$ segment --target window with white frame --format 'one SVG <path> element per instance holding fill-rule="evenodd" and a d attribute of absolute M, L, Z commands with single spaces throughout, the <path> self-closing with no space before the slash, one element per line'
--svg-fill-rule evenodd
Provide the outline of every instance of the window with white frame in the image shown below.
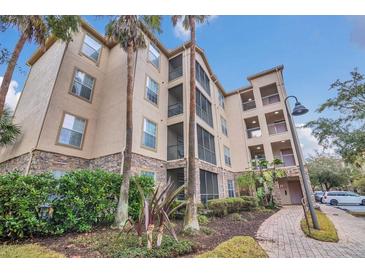
<path fill-rule="evenodd" d="M 218 98 L 219 104 L 224 110 L 225 105 L 224 104 L 224 96 L 221 91 L 218 90 Z"/>
<path fill-rule="evenodd" d="M 146 96 L 147 100 L 148 100 L 154 104 L 158 104 L 159 85 L 158 83 L 148 76 L 147 75 L 146 82 Z"/>
<path fill-rule="evenodd" d="M 227 136 L 228 136 L 227 123 L 227 122 L 221 115 L 221 127 L 222 133 Z"/>
<path fill-rule="evenodd" d="M 148 55 L 148 59 L 153 65 L 154 66 L 158 69 L 160 68 L 160 52 L 157 48 L 153 43 L 151 43 L 149 44 Z"/>
<path fill-rule="evenodd" d="M 224 156 L 225 164 L 229 166 L 231 166 L 231 162 L 230 149 L 228 147 L 224 146 Z"/>
<path fill-rule="evenodd" d="M 156 176 L 155 172 L 151 171 L 141 171 L 140 175 L 141 173 L 141 177 L 142 176 L 150 177 L 154 179 L 155 181 L 155 176 Z"/>
<path fill-rule="evenodd" d="M 227 180 L 227 184 L 228 194 L 229 197 L 235 197 L 235 189 L 233 180 Z"/>
<path fill-rule="evenodd" d="M 86 33 L 82 47 L 82 50 L 81 50 L 83 54 L 95 62 L 98 62 L 100 55 L 102 47 L 101 43 L 100 43 L 89 35 L 87 34 Z"/>
<path fill-rule="evenodd" d="M 143 134 L 143 145 L 149 148 L 156 149 L 156 141 L 157 127 L 156 123 L 153 122 L 145 118 L 144 117 Z"/>
<path fill-rule="evenodd" d="M 64 116 L 63 123 L 60 132 L 59 136 L 58 141 L 61 144 L 67 145 L 78 148 L 81 148 L 86 124 L 86 120 L 82 118 L 71 115 L 66 113 Z"/>
<path fill-rule="evenodd" d="M 95 81 L 95 78 L 79 70 L 76 70 L 75 73 L 74 77 L 71 91 L 73 94 L 83 98 L 90 101 L 91 99 Z"/>

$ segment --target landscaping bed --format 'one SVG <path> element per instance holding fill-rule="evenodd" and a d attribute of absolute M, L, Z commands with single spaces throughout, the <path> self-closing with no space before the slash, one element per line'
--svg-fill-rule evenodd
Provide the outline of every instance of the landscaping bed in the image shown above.
<path fill-rule="evenodd" d="M 177 244 L 167 233 L 164 237 L 161 248 L 148 252 L 145 247 L 145 242 L 142 248 L 138 247 L 138 238 L 134 235 L 125 236 L 123 233 L 122 237 L 118 240 L 118 232 L 107 227 L 94 229 L 92 232 L 84 233 L 70 233 L 60 236 L 55 236 L 29 239 L 19 242 L 19 246 L 24 246 L 28 244 L 37 244 L 66 257 L 91 257 L 95 258 L 104 257 L 194 257 L 204 252 L 212 250 L 220 244 L 230 239 L 235 236 L 248 236 L 255 237 L 256 232 L 263 221 L 273 214 L 276 211 L 259 209 L 247 212 L 235 213 L 222 217 L 212 217 L 208 219 L 208 223 L 201 226 L 201 231 L 195 235 L 185 234 L 181 231 L 183 220 L 174 220 L 178 234 L 179 241 Z M 143 237 L 144 242 L 146 237 Z"/>
<path fill-rule="evenodd" d="M 304 233 L 309 237 L 313 238 L 317 240 L 328 242 L 338 242 L 339 240 L 336 229 L 334 225 L 330 219 L 326 216 L 326 214 L 318 210 L 316 210 L 317 215 L 320 228 L 320 230 L 314 229 L 313 227 L 313 223 L 311 217 L 309 213 L 307 213 L 310 229 L 310 233 L 305 219 L 304 217 L 301 221 L 301 227 Z"/>

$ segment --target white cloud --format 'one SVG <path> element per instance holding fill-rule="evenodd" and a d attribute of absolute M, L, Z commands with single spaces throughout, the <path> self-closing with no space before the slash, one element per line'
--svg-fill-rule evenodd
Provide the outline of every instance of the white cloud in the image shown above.
<path fill-rule="evenodd" d="M 186 30 L 183 26 L 182 23 L 181 19 L 180 22 L 179 20 L 174 28 L 174 35 L 178 38 L 184 41 L 188 40 L 190 37 L 190 31 Z M 197 28 L 198 28 L 206 24 L 211 22 L 217 18 L 219 16 L 213 15 L 215 16 L 209 16 L 209 17 L 206 23 L 202 24 L 197 24 Z"/>
<path fill-rule="evenodd" d="M 324 149 L 324 147 L 318 144 L 318 140 L 316 138 L 312 133 L 312 129 L 304 127 L 304 124 L 296 124 L 297 133 L 299 138 L 300 143 L 303 153 L 304 159 L 305 159 L 311 155 L 314 155 L 317 151 L 321 153 L 323 152 L 329 154 L 335 154 L 334 150 L 332 149 Z"/>
<path fill-rule="evenodd" d="M 14 111 L 18 102 L 21 92 L 18 92 L 17 90 L 18 86 L 18 82 L 14 80 L 12 80 L 10 84 L 8 92 L 6 97 L 5 104 L 8 106 Z M 4 77 L 0 77 L 0 85 L 1 85 L 3 78 Z"/>

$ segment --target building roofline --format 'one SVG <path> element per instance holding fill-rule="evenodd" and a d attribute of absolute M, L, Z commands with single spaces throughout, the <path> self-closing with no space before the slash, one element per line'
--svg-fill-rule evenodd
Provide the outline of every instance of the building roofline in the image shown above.
<path fill-rule="evenodd" d="M 170 58 L 191 47 L 191 41 L 188 41 L 177 47 L 171 50 L 167 49 L 159 40 L 146 26 L 142 24 L 142 29 L 145 34 L 168 58 Z M 213 81 L 217 86 L 225 97 L 247 90 L 253 87 L 251 86 L 239 88 L 231 92 L 226 92 L 224 88 L 216 75 L 213 71 L 209 63 L 206 55 L 203 49 L 196 45 L 196 50 L 201 56 L 208 70 L 210 76 Z M 85 20 L 83 18 L 81 21 L 81 27 L 91 34 L 97 39 L 105 46 L 111 49 L 119 43 L 111 41 L 105 36 L 102 35 Z M 38 48 L 27 61 L 27 65 L 30 66 L 34 65 L 38 60 L 58 39 L 53 36 L 46 41 L 45 49 Z M 252 75 L 246 78 L 250 81 L 261 76 L 277 71 L 283 70 L 284 66 L 281 65 Z"/>
<path fill-rule="evenodd" d="M 251 81 L 252 80 L 259 77 L 272 73 L 272 72 L 281 71 L 285 68 L 284 67 L 283 65 L 278 65 L 280 66 L 277 66 L 273 68 L 266 70 L 260 72 L 249 76 L 248 75 L 247 80 Z"/>
<path fill-rule="evenodd" d="M 250 90 L 253 88 L 252 85 L 250 85 L 248 86 L 241 87 L 239 88 L 234 90 L 227 93 L 226 97 L 231 96 L 235 94 L 238 94 L 245 91 Z"/>

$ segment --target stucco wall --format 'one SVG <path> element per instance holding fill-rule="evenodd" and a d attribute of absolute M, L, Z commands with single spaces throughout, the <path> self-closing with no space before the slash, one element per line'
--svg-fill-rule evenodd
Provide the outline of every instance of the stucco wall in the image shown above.
<path fill-rule="evenodd" d="M 21 134 L 14 145 L 10 145 L 0 151 L 0 161 L 4 161 L 11 158 L 30 152 L 36 145 L 46 111 L 56 79 L 66 45 L 63 43 L 58 41 L 47 51 L 43 55 L 32 67 L 30 71 L 14 115 L 14 123 L 19 125 L 21 128 Z"/>

